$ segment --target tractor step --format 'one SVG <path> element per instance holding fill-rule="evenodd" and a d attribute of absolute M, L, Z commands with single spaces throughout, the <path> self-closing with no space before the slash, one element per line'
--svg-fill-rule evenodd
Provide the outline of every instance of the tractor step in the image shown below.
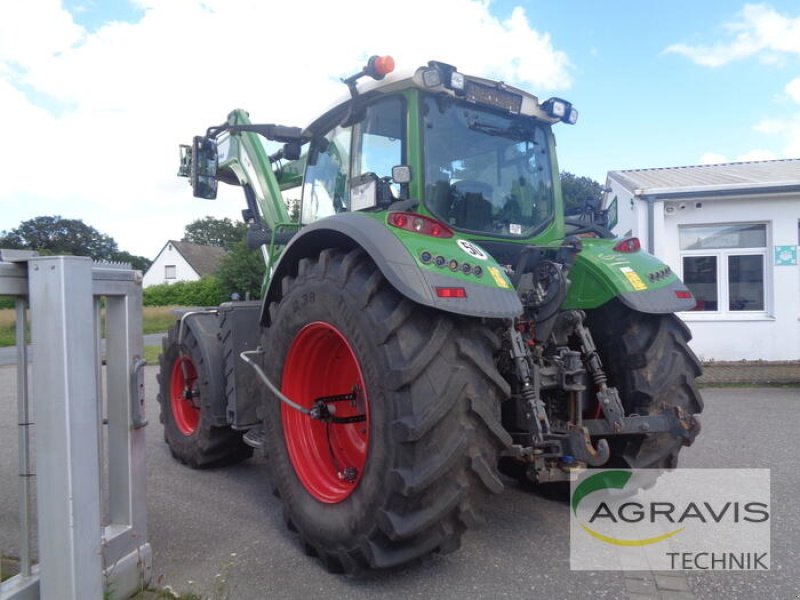
<path fill-rule="evenodd" d="M 243 441 L 249 446 L 255 449 L 261 449 L 264 443 L 265 435 L 264 431 L 262 427 L 255 427 L 246 432 L 243 437 Z"/>

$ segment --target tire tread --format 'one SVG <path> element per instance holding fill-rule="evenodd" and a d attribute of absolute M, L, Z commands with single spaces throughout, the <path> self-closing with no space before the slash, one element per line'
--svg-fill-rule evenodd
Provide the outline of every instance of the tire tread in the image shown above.
<path fill-rule="evenodd" d="M 368 321 L 384 365 L 389 365 L 381 379 L 386 399 L 393 404 L 392 416 L 386 423 L 386 437 L 394 453 L 393 466 L 382 475 L 384 496 L 369 528 L 344 535 L 347 539 L 325 540 L 295 511 L 291 493 L 281 493 L 303 546 L 312 548 L 326 567 L 354 574 L 366 568 L 394 568 L 435 551 L 448 552 L 456 550 L 467 527 L 480 521 L 476 511 L 492 493 L 499 493 L 504 488 L 496 468 L 498 453 L 512 441 L 500 423 L 500 403 L 508 392 L 508 385 L 493 365 L 500 341 L 486 327 L 414 304 L 389 285 L 369 257 L 360 249 L 345 251 L 327 249 L 300 270 L 296 279 L 286 276 L 282 282 L 282 298 L 269 307 L 274 324 L 288 307 L 282 300 L 302 290 L 304 285 L 324 285 L 339 289 Z M 278 487 L 290 485 L 285 481 L 276 481 Z M 273 341 L 269 329 L 265 343 Z M 286 465 L 280 464 L 279 470 L 285 473 Z M 274 373 L 281 373 L 276 364 Z"/>

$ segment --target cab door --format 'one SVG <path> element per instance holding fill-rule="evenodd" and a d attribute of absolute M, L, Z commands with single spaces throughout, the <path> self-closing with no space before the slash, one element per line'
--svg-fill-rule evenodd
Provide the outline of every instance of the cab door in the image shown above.
<path fill-rule="evenodd" d="M 389 96 L 377 99 L 365 107 L 362 118 L 351 126 L 336 126 L 324 135 L 325 151 L 320 151 L 315 163 L 307 165 L 302 194 L 301 223 L 307 224 L 335 214 L 352 210 L 363 210 L 383 205 L 401 197 L 401 185 L 391 182 L 392 167 L 403 164 L 406 156 L 406 104 L 403 96 Z M 372 192 L 364 194 L 363 187 L 366 180 L 372 187 Z"/>

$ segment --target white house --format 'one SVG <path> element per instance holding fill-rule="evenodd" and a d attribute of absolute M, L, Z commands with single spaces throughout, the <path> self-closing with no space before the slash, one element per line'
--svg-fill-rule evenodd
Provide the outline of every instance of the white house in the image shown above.
<path fill-rule="evenodd" d="M 206 275 L 211 275 L 215 272 L 226 252 L 223 248 L 196 244 L 188 242 L 171 240 L 166 243 L 143 276 L 143 287 L 180 281 L 195 281 Z"/>
<path fill-rule="evenodd" d="M 614 229 L 617 235 L 637 235 L 646 249 L 663 260 L 683 279 L 698 300 L 695 310 L 679 314 L 693 332 L 692 347 L 702 360 L 800 360 L 800 270 L 798 266 L 798 245 L 800 241 L 800 159 L 781 160 L 651 169 L 612 171 L 608 173 L 605 205 L 610 207 L 616 202 L 618 222 Z"/>

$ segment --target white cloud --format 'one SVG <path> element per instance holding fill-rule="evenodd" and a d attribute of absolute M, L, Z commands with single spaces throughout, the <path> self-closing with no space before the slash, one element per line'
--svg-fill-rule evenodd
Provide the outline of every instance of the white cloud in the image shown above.
<path fill-rule="evenodd" d="M 4 2 L 0 4 L 0 76 L 4 76 L 16 68 L 27 69 L 34 68 L 51 58 L 54 54 L 80 42 L 85 36 L 84 29 L 75 24 L 70 14 L 62 8 L 60 0 L 40 0 L 35 2 Z"/>
<path fill-rule="evenodd" d="M 754 129 L 759 132 L 769 135 L 778 139 L 783 149 L 783 156 L 789 158 L 800 158 L 800 113 L 795 113 L 781 117 L 765 119 L 755 125 Z"/>
<path fill-rule="evenodd" d="M 683 55 L 700 65 L 711 67 L 720 67 L 736 60 L 757 56 L 764 63 L 777 63 L 786 55 L 800 55 L 800 16 L 795 17 L 783 15 L 765 4 L 746 4 L 737 21 L 725 24 L 724 28 L 730 40 L 710 45 L 698 45 L 676 44 L 669 46 L 665 52 Z M 764 119 L 753 127 L 755 131 L 778 138 L 785 157 L 800 157 L 800 113 L 781 117 Z M 737 160 L 769 160 L 779 157 L 774 151 L 755 149 L 739 156 Z M 788 82 L 784 89 L 786 96 L 794 102 L 800 103 L 800 77 Z"/>
<path fill-rule="evenodd" d="M 800 78 L 796 78 L 789 82 L 785 87 L 785 92 L 790 99 L 799 104 L 800 104 Z"/>
<path fill-rule="evenodd" d="M 729 162 L 726 156 L 722 154 L 711 152 L 706 152 L 700 157 L 699 164 L 704 165 L 719 164 Z"/>
<path fill-rule="evenodd" d="M 800 17 L 791 17 L 782 15 L 769 6 L 761 4 L 746 4 L 737 21 L 726 24 L 724 28 L 732 39 L 710 45 L 702 45 L 674 44 L 666 48 L 665 52 L 683 55 L 698 64 L 711 67 L 719 67 L 736 60 L 758 55 L 767 62 L 773 62 L 776 58 L 775 54 L 800 54 Z"/>
<path fill-rule="evenodd" d="M 753 128 L 756 132 L 775 138 L 782 149 L 782 156 L 788 158 L 800 158 L 800 112 L 790 113 L 781 116 L 766 118 L 755 124 Z M 785 87 L 786 95 L 800 104 L 800 78 L 792 81 Z"/>
<path fill-rule="evenodd" d="M 738 155 L 733 160 L 729 159 L 726 155 L 714 152 L 707 152 L 701 155 L 698 165 L 707 165 L 722 164 L 730 162 L 748 162 L 774 160 L 780 157 L 773 152 L 766 149 L 754 149 Z"/>
<path fill-rule="evenodd" d="M 779 157 L 772 151 L 764 149 L 753 149 L 737 157 L 737 161 L 745 162 L 774 160 Z"/>
<path fill-rule="evenodd" d="M 232 108 L 245 107 L 256 121 L 304 125 L 347 91 L 337 78 L 356 72 L 371 53 L 392 53 L 399 68 L 414 67 L 432 58 L 454 63 L 464 72 L 501 79 L 543 93 L 571 86 L 567 54 L 556 49 L 548 34 L 533 29 L 523 9 L 516 7 L 506 21 L 494 17 L 486 0 L 409 0 L 388 19 L 379 19 L 358 0 L 323 2 L 304 0 L 280 4 L 239 0 L 137 0 L 145 15 L 137 23 L 109 22 L 90 34 L 77 24 L 57 1 L 4 4 L 0 5 L 0 104 L 11 118 L 4 122 L 4 144 L 0 148 L 5 177 L 0 190 L 0 229 L 13 229 L 21 220 L 46 213 L 80 218 L 115 238 L 123 249 L 152 256 L 167 238 L 181 236 L 185 224 L 206 214 L 233 215 L 243 206 L 237 193 L 210 204 L 192 198 L 186 181 L 176 177 L 178 144 L 220 122 Z"/>
<path fill-rule="evenodd" d="M 755 131 L 769 135 L 780 134 L 785 128 L 785 124 L 781 119 L 773 118 L 768 118 L 762 120 L 753 127 Z"/>

